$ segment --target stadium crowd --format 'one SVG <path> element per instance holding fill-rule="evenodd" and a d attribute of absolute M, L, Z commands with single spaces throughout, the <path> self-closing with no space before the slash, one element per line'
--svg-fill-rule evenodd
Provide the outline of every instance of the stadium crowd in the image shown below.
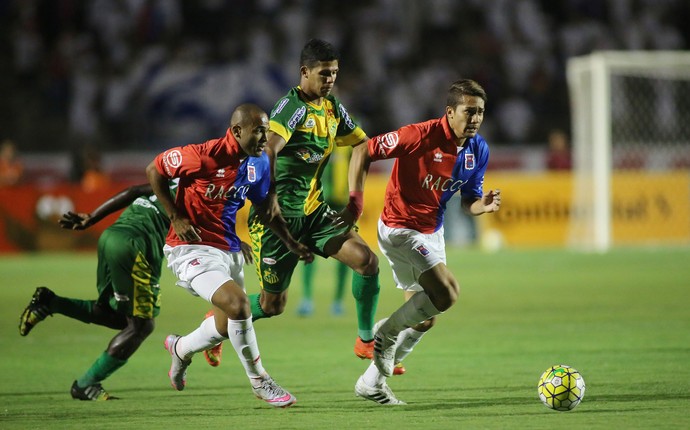
<path fill-rule="evenodd" d="M 141 149 L 156 150 L 195 141 L 198 136 L 214 135 L 225 130 L 227 113 L 238 103 L 253 102 L 268 110 L 292 83 L 300 48 L 310 36 L 330 40 L 340 51 L 345 64 L 338 78 L 337 93 L 371 135 L 409 123 L 441 115 L 443 107 L 437 104 L 448 83 L 465 76 L 476 80 L 487 90 L 490 102 L 482 133 L 497 144 L 546 143 L 550 129 L 569 130 L 569 111 L 565 69 L 567 58 L 605 49 L 688 49 L 690 4 L 682 0 L 489 0 L 353 0 L 349 1 L 275 0 L 6 0 L 0 2 L 0 36 L 9 49 L 1 50 L 0 89 L 8 96 L 0 109 L 0 128 L 25 151 L 79 151 L 86 143 L 105 151 Z"/>

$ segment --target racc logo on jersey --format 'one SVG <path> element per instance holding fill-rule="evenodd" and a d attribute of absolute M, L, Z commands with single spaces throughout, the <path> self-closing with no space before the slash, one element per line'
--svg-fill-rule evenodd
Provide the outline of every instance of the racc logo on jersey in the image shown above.
<path fill-rule="evenodd" d="M 455 179 L 451 177 L 450 178 L 436 177 L 432 174 L 427 174 L 425 178 L 422 181 L 421 187 L 424 189 L 428 189 L 434 191 L 439 190 L 444 191 L 450 191 L 455 192 L 459 190 L 461 186 L 466 182 L 461 179 Z"/>
<path fill-rule="evenodd" d="M 206 189 L 204 196 L 205 198 L 213 200 L 242 200 L 246 199 L 247 192 L 249 191 L 249 185 L 243 185 L 239 187 L 231 186 L 226 190 L 224 186 L 217 186 L 213 184 L 209 184 Z"/>

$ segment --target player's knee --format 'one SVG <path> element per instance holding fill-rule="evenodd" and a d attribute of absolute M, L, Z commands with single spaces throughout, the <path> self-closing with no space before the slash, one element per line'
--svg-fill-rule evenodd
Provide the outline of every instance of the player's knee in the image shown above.
<path fill-rule="evenodd" d="M 452 282 L 449 286 L 449 295 L 451 296 L 452 304 L 455 304 L 458 300 L 459 298 L 460 288 L 459 284 L 454 278 Z"/>
<path fill-rule="evenodd" d="M 147 338 L 155 329 L 155 322 L 153 318 L 133 318 L 136 322 L 134 326 L 135 335 L 143 340 Z"/>
<path fill-rule="evenodd" d="M 126 360 L 135 352 L 144 341 L 154 330 L 155 324 L 153 319 L 147 319 L 136 317 L 127 317 L 127 326 L 111 340 L 107 350 L 108 354 L 116 358 Z"/>
<path fill-rule="evenodd" d="M 284 306 L 276 305 L 278 306 L 273 306 L 268 308 L 268 310 L 264 309 L 265 314 L 269 317 L 277 316 L 283 313 L 285 308 Z"/>
<path fill-rule="evenodd" d="M 262 299 L 265 298 L 267 299 L 261 301 L 261 307 L 266 317 L 271 317 L 279 315 L 283 313 L 285 309 L 286 305 L 286 301 L 282 295 L 277 297 L 268 298 L 268 296 L 262 296 Z"/>
<path fill-rule="evenodd" d="M 451 307 L 457 302 L 459 295 L 459 286 L 458 282 L 454 279 L 449 279 L 445 284 L 446 299 L 447 307 L 446 309 Z"/>
<path fill-rule="evenodd" d="M 367 276 L 375 275 L 378 271 L 378 267 L 379 263 L 377 255 L 369 248 L 367 246 L 363 246 L 358 254 L 357 259 L 352 267 L 355 271 L 362 275 Z"/>
<path fill-rule="evenodd" d="M 241 320 L 249 318 L 251 315 L 251 309 L 249 300 L 246 294 L 222 294 L 218 295 L 214 295 L 214 299 L 213 304 L 217 306 L 232 320 Z"/>
<path fill-rule="evenodd" d="M 454 278 L 448 278 L 440 282 L 434 290 L 434 294 L 429 296 L 434 305 L 439 311 L 443 312 L 450 308 L 457 302 L 459 294 L 459 286 L 457 282 Z"/>
<path fill-rule="evenodd" d="M 111 328 L 111 329 L 122 330 L 126 328 L 128 324 L 127 317 L 122 313 L 115 312 L 114 310 L 107 306 L 103 306 L 99 303 L 94 303 L 92 310 L 93 323 Z"/>
<path fill-rule="evenodd" d="M 370 249 L 368 249 L 368 256 L 366 262 L 366 266 L 365 266 L 363 274 L 368 275 L 374 275 L 378 273 L 378 269 L 379 263 L 377 255 Z"/>
<path fill-rule="evenodd" d="M 128 326 L 121 332 L 124 342 L 141 343 L 154 331 L 155 325 L 154 319 L 150 318 L 128 317 Z"/>

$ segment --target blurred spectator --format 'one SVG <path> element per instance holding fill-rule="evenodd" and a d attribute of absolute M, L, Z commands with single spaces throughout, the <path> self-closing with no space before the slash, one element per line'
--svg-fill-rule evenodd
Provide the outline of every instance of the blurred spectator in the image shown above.
<path fill-rule="evenodd" d="M 82 154 L 83 170 L 80 182 L 82 189 L 87 193 L 95 191 L 106 187 L 110 184 L 111 180 L 108 174 L 103 170 L 101 157 L 101 153 L 95 148 L 91 146 L 86 146 Z"/>
<path fill-rule="evenodd" d="M 16 144 L 11 139 L 5 139 L 0 145 L 0 187 L 10 186 L 18 184 L 23 173 L 23 163 L 18 159 Z"/>
<path fill-rule="evenodd" d="M 5 97 L 0 127 L 23 143 L 23 152 L 66 150 L 75 138 L 121 150 L 159 149 L 189 142 L 186 136 L 217 133 L 231 106 L 252 101 L 269 110 L 275 98 L 289 86 L 298 53 L 306 39 L 319 36 L 332 42 L 352 65 L 339 76 L 338 92 L 371 136 L 440 112 L 434 101 L 443 90 L 437 83 L 470 76 L 486 87 L 493 107 L 487 114 L 485 133 L 497 144 L 542 144 L 549 127 L 563 127 L 570 119 L 564 66 L 570 57 L 604 49 L 688 49 L 690 3 L 686 0 L 492 0 L 352 0 L 346 3 L 335 0 L 184 1 L 180 0 L 101 0 L 85 1 L 53 0 L 10 0 L 0 21 L 0 33 L 13 49 L 0 51 L 0 61 L 10 67 L 0 68 L 0 89 Z M 663 109 L 668 105 L 673 89 L 666 86 L 658 100 Z M 318 14 L 322 27 L 305 26 Z M 671 113 L 663 118 L 672 123 L 683 118 Z M 47 127 L 32 127 L 40 119 Z"/>
<path fill-rule="evenodd" d="M 547 168 L 550 170 L 568 170 L 572 167 L 570 146 L 568 137 L 564 131 L 559 129 L 554 129 L 549 132 L 548 139 Z"/>

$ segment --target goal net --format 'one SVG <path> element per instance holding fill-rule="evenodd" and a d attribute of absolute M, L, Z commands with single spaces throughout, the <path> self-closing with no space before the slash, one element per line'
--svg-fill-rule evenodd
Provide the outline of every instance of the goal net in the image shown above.
<path fill-rule="evenodd" d="M 569 243 L 572 248 L 590 251 L 605 251 L 613 246 L 690 244 L 690 51 L 603 51 L 568 60 L 567 74 L 572 110 L 573 180 Z"/>

